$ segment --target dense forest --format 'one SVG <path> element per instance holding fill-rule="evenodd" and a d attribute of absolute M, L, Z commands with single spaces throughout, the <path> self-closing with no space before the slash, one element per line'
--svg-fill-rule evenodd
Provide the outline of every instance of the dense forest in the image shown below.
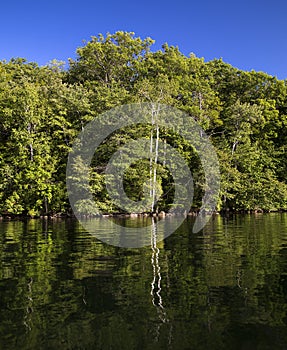
<path fill-rule="evenodd" d="M 218 59 L 206 62 L 192 54 L 188 57 L 182 54 L 178 48 L 164 44 L 160 51 L 151 51 L 153 40 L 149 38 L 142 40 L 132 33 L 118 32 L 114 34 L 101 35 L 94 37 L 77 50 L 77 59 L 69 61 L 69 68 L 65 68 L 63 62 L 53 61 L 47 66 L 40 66 L 20 58 L 0 62 L 0 215 L 26 215 L 33 216 L 71 213 L 66 186 L 66 167 L 68 155 L 74 140 L 87 123 L 111 108 L 132 103 L 156 101 L 178 108 L 194 118 L 200 124 L 214 145 L 220 162 L 221 182 L 220 196 L 217 210 L 246 211 L 287 210 L 287 158 L 286 154 L 287 134 L 287 80 L 279 80 L 262 72 L 248 72 L 240 70 Z M 150 126 L 141 126 L 139 131 L 130 129 L 113 134 L 97 151 L 97 162 L 93 161 L 88 170 L 78 158 L 79 177 L 88 171 L 90 175 L 90 187 L 95 201 L 102 212 L 111 213 L 119 212 L 119 208 L 112 202 L 107 193 L 104 174 L 105 166 L 118 145 L 136 137 L 140 133 L 142 137 L 150 137 Z M 194 200 L 192 210 L 196 211 L 201 205 L 201 200 L 204 189 L 204 177 L 197 154 L 180 137 L 163 131 L 159 134 L 183 155 L 191 169 L 195 183 Z M 149 162 L 144 160 L 129 168 L 125 175 L 125 189 L 128 196 L 135 201 L 143 197 L 143 186 L 149 174 Z M 162 195 L 156 206 L 157 211 L 170 209 L 173 195 L 173 183 L 169 172 L 163 165 L 159 165 L 157 179 Z M 88 203 L 79 203 L 78 209 L 81 214 L 91 214 Z"/>

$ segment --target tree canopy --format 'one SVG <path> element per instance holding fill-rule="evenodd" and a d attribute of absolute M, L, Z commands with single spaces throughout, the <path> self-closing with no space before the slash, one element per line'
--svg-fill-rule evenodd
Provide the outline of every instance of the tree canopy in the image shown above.
<path fill-rule="evenodd" d="M 158 102 L 178 108 L 197 120 L 211 140 L 219 158 L 221 174 L 221 190 L 217 210 L 287 210 L 287 160 L 286 155 L 287 127 L 287 80 L 279 80 L 262 72 L 248 72 L 240 70 L 218 59 L 207 62 L 193 55 L 184 56 L 177 47 L 164 44 L 161 50 L 151 51 L 153 40 L 149 38 L 143 40 L 128 32 L 117 32 L 113 34 L 95 36 L 77 50 L 77 58 L 70 61 L 69 68 L 65 70 L 57 60 L 43 67 L 20 58 L 0 62 L 0 214 L 5 215 L 50 215 L 70 212 L 66 186 L 66 167 L 68 154 L 76 137 L 88 122 L 113 107 L 138 102 Z M 112 213 L 120 210 L 110 199 L 106 189 L 104 171 L 110 157 L 117 148 L 129 140 L 139 137 L 156 137 L 156 131 L 161 141 L 172 145 L 184 156 L 192 172 L 195 184 L 193 211 L 200 207 L 204 188 L 204 175 L 196 152 L 179 136 L 162 129 L 158 130 L 142 124 L 137 130 L 131 128 L 114 133 L 97 149 L 97 155 L 88 170 L 80 160 L 75 164 L 79 178 L 88 171 L 90 175 L 90 188 L 96 202 L 103 212 Z M 137 201 L 144 196 L 143 187 L 150 175 L 150 164 L 147 159 L 132 165 L 125 174 L 124 184 L 127 196 Z M 161 196 L 154 209 L 158 211 L 170 209 L 173 193 L 173 183 L 169 172 L 163 164 L 158 164 L 156 176 Z M 78 203 L 79 211 L 84 214 L 91 214 L 89 203 Z"/>

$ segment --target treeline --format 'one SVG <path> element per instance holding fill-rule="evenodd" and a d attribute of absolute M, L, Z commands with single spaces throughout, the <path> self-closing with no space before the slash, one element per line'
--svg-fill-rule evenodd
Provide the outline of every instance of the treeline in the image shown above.
<path fill-rule="evenodd" d="M 77 60 L 70 60 L 68 69 L 64 69 L 62 63 L 55 61 L 43 68 L 19 58 L 0 62 L 0 214 L 5 215 L 48 215 L 71 212 L 66 189 L 66 167 L 68 154 L 76 137 L 88 122 L 113 107 L 131 103 L 157 101 L 177 108 L 194 117 L 209 136 L 216 149 L 221 169 L 221 190 L 217 210 L 287 210 L 286 152 L 287 134 L 287 80 L 282 81 L 261 72 L 244 72 L 218 59 L 208 62 L 191 54 L 188 58 L 180 52 L 178 48 L 165 44 L 160 51 L 151 52 L 153 41 L 149 38 L 144 40 L 135 37 L 133 33 L 118 32 L 112 35 L 94 37 L 77 51 Z M 138 135 L 136 129 L 114 134 L 98 150 L 97 160 L 87 169 L 78 161 L 79 174 L 90 171 L 90 185 L 95 201 L 102 212 L 118 212 L 119 210 L 109 197 L 106 191 L 104 169 L 110 157 L 118 146 Z M 195 181 L 195 191 L 192 211 L 201 207 L 201 199 L 204 192 L 204 177 L 198 157 L 183 140 L 175 135 L 164 136 L 187 160 Z M 143 195 L 143 188 L 149 174 L 149 160 L 138 162 L 126 172 L 124 182 L 127 195 L 134 200 L 140 200 Z M 173 183 L 169 173 L 162 165 L 157 172 L 159 191 L 162 195 L 156 206 L 157 211 L 170 209 L 173 197 Z M 79 203 L 78 210 L 84 214 L 93 214 L 85 203 Z M 151 128 L 142 126 L 141 137 L 149 137 Z"/>

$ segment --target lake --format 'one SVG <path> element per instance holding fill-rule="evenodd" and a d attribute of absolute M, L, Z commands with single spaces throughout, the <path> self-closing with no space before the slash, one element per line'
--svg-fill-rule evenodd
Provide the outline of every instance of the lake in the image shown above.
<path fill-rule="evenodd" d="M 193 218 L 189 216 L 174 233 L 164 240 L 148 247 L 138 248 L 122 248 L 108 245 L 85 231 L 75 219 L 35 220 L 0 222 L 0 349 L 193 349 L 287 349 L 287 214 L 272 213 L 252 215 L 216 216 L 198 233 L 192 233 Z M 137 226 L 141 224 L 141 219 L 123 219 L 125 225 Z M 111 219 L 92 219 L 96 229 L 103 230 L 103 220 Z"/>

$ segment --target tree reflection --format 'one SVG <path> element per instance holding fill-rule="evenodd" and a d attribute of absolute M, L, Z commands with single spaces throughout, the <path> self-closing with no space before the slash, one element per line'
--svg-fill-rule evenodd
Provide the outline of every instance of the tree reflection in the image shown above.
<path fill-rule="evenodd" d="M 161 293 L 162 289 L 161 284 L 162 279 L 161 272 L 161 268 L 159 262 L 160 250 L 157 246 L 157 241 L 158 239 L 156 222 L 153 216 L 151 227 L 151 247 L 152 251 L 151 262 L 153 274 L 153 279 L 151 283 L 151 289 L 150 293 L 152 297 L 152 305 L 156 308 L 158 316 L 159 321 L 156 326 L 155 331 L 155 336 L 154 338 L 157 343 L 159 340 L 160 334 L 160 330 L 163 324 L 170 323 L 169 329 L 168 342 L 169 347 L 172 341 L 172 324 L 168 318 L 166 310 L 163 304 L 163 299 Z"/>
<path fill-rule="evenodd" d="M 218 217 L 197 234 L 191 234 L 192 223 L 189 219 L 172 235 L 162 242 L 161 233 L 156 230 L 156 218 L 151 218 L 150 235 L 151 248 L 131 249 L 108 246 L 83 231 L 76 221 L 38 221 L 0 223 L 0 348 L 7 349 L 34 349 L 115 349 L 153 349 L 182 348 L 210 349 L 271 348 L 285 349 L 287 342 L 287 281 L 286 277 L 287 265 L 287 215 L 271 215 L 262 217 L 248 216 L 225 219 Z"/>

